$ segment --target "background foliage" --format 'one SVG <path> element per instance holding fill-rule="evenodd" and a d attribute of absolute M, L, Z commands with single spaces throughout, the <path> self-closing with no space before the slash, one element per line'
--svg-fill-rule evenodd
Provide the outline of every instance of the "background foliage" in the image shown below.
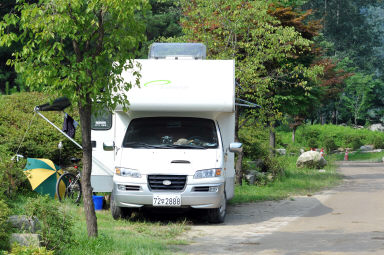
<path fill-rule="evenodd" d="M 33 111 L 35 106 L 49 102 L 54 99 L 48 95 L 36 92 L 31 93 L 16 93 L 8 96 L 0 95 L 0 152 L 7 152 L 11 157 L 17 152 L 25 157 L 38 157 L 51 159 L 58 165 L 68 164 L 69 157 L 79 156 L 79 149 L 70 141 L 66 138 L 39 116 L 35 116 Z M 61 112 L 42 112 L 47 118 L 61 128 L 63 125 L 64 114 Z M 75 120 L 79 120 L 79 116 L 74 108 L 68 108 L 67 111 Z M 81 132 L 77 129 L 75 137 L 78 142 L 81 141 Z M 58 143 L 62 141 L 64 148 L 61 152 L 58 148 Z M 4 155 L 4 159 L 9 159 Z"/>

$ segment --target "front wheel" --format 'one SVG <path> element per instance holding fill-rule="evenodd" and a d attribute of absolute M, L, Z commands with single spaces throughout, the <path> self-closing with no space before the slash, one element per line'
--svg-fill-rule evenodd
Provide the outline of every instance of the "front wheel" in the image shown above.
<path fill-rule="evenodd" d="M 211 223 L 223 223 L 225 219 L 226 213 L 226 211 L 227 201 L 225 192 L 223 192 L 220 205 L 220 208 L 208 209 L 208 221 Z"/>
<path fill-rule="evenodd" d="M 112 192 L 110 203 L 110 208 L 113 219 L 118 220 L 116 219 L 126 218 L 131 216 L 132 211 L 130 208 L 122 207 L 117 206 L 114 196 L 114 195 Z"/>
<path fill-rule="evenodd" d="M 56 184 L 56 193 L 59 200 L 60 201 L 68 200 L 73 202 L 75 203 L 79 203 L 82 195 L 81 186 L 80 180 L 74 174 L 70 173 L 66 173 L 62 175 L 61 175 L 58 180 Z"/>

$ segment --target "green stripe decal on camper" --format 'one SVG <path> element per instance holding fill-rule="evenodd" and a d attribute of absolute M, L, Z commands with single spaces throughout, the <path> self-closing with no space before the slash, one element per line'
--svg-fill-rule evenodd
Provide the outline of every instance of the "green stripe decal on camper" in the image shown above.
<path fill-rule="evenodd" d="M 155 81 L 150 81 L 144 84 L 144 86 L 153 85 L 166 85 L 171 83 L 171 81 L 169 80 L 153 80 Z"/>

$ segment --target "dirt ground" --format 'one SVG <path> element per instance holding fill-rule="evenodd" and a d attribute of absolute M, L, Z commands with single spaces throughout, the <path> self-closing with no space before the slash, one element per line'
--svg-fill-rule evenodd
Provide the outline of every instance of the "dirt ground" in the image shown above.
<path fill-rule="evenodd" d="M 330 190 L 326 190 L 312 196 L 294 197 L 282 201 L 253 203 L 229 206 L 226 220 L 224 224 L 213 225 L 196 223 L 182 237 L 191 244 L 175 247 L 176 254 L 285 254 L 289 255 L 304 254 L 349 254 L 384 254 L 384 163 L 341 162 L 339 170 L 344 177 L 344 181 L 341 185 Z"/>

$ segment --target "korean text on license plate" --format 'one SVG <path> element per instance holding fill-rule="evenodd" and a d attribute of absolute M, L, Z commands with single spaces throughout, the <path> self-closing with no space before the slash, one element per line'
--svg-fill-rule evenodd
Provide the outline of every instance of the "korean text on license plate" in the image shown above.
<path fill-rule="evenodd" d="M 154 194 L 153 197 L 153 206 L 173 207 L 180 207 L 181 205 L 181 195 L 179 194 Z"/>

